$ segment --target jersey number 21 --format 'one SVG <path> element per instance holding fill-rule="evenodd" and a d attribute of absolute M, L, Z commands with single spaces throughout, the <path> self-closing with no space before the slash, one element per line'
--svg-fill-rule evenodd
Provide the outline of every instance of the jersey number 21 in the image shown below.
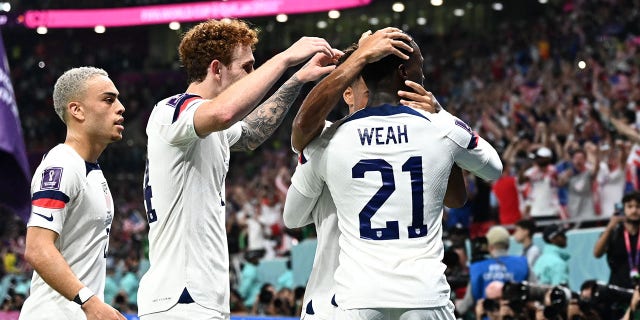
<path fill-rule="evenodd" d="M 371 223 L 371 219 L 377 211 L 386 201 L 395 190 L 395 182 L 392 165 L 383 159 L 362 159 L 352 169 L 352 178 L 364 178 L 365 172 L 374 171 L 380 172 L 382 180 L 382 185 L 359 213 L 360 238 L 374 240 L 388 240 L 399 239 L 399 225 L 398 221 L 386 221 L 386 227 L 382 228 L 372 228 Z M 407 227 L 409 238 L 417 238 L 427 236 L 427 225 L 424 224 L 423 184 L 422 165 L 422 157 L 415 156 L 409 158 L 402 166 L 402 171 L 410 173 L 412 196 L 412 224 Z"/>

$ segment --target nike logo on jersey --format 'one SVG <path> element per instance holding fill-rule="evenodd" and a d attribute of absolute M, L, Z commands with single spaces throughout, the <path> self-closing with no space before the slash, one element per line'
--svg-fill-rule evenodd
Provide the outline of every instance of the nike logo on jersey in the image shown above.
<path fill-rule="evenodd" d="M 50 222 L 54 221 L 53 220 L 53 217 L 51 213 L 47 216 L 37 213 L 33 213 L 41 217 Z"/>

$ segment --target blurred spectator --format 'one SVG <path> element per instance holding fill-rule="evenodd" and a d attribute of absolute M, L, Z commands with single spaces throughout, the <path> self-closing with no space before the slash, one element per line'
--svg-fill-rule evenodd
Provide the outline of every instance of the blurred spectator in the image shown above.
<path fill-rule="evenodd" d="M 532 241 L 533 234 L 535 233 L 536 227 L 535 221 L 532 219 L 523 219 L 516 222 L 515 226 L 515 230 L 513 235 L 515 241 L 519 243 L 523 246 L 523 251 L 521 255 L 526 257 L 530 270 L 533 266 L 540 255 L 541 251 Z"/>
<path fill-rule="evenodd" d="M 622 198 L 624 194 L 625 183 L 624 164 L 624 157 L 621 143 L 616 142 L 616 145 L 611 147 L 607 145 L 601 147 L 600 150 L 603 154 L 601 162 L 599 164 L 600 168 L 597 175 L 598 193 L 600 201 L 600 216 L 604 218 L 608 218 L 612 216 L 616 210 L 616 206 Z"/>
<path fill-rule="evenodd" d="M 263 254 L 263 252 L 256 250 L 246 252 L 245 259 L 246 262 L 243 267 L 240 279 L 240 285 L 238 291 L 240 295 L 244 298 L 244 303 L 247 308 L 255 307 L 256 299 L 260 293 L 262 296 L 261 288 L 262 284 L 258 276 L 258 267 L 259 261 Z"/>
<path fill-rule="evenodd" d="M 470 282 L 467 288 L 467 292 L 463 299 L 456 301 L 456 309 L 462 314 L 466 313 L 479 300 L 485 298 L 485 289 L 494 280 L 505 282 L 510 281 L 520 282 L 529 279 L 529 270 L 526 258 L 521 256 L 514 256 L 508 255 L 509 241 L 510 234 L 503 226 L 493 226 L 486 235 L 490 257 L 484 260 L 472 263 L 470 267 Z"/>
<path fill-rule="evenodd" d="M 503 160 L 503 172 L 501 177 L 493 183 L 492 191 L 498 202 L 498 211 L 499 223 L 503 225 L 510 225 L 516 223 L 522 216 L 520 209 L 520 195 L 518 189 L 517 180 L 512 170 L 514 169 L 509 161 Z"/>
<path fill-rule="evenodd" d="M 293 275 L 293 271 L 291 267 L 291 261 L 289 258 L 286 263 L 286 270 L 278 277 L 276 285 L 276 290 L 280 291 L 280 290 L 284 288 L 293 289 L 294 280 Z"/>
<path fill-rule="evenodd" d="M 552 163 L 552 151 L 545 147 L 541 147 L 535 153 L 535 158 L 534 165 L 524 173 L 524 180 L 527 184 L 525 191 L 525 198 L 526 206 L 524 218 L 543 219 L 557 219 L 560 214 L 560 206 L 558 198 L 557 187 L 558 183 L 556 170 Z"/>
<path fill-rule="evenodd" d="M 568 215 L 573 219 L 578 219 L 579 221 L 588 220 L 592 220 L 596 217 L 595 212 L 595 208 L 593 200 L 594 194 L 592 187 L 600 167 L 598 159 L 595 159 L 595 163 L 587 163 L 587 155 L 585 151 L 581 149 L 576 149 L 571 152 L 571 166 L 559 174 L 559 186 L 567 186 L 568 192 L 568 202 L 567 207 Z M 590 148 L 596 148 L 593 144 L 589 143 Z"/>
<path fill-rule="evenodd" d="M 564 285 L 568 286 L 569 282 L 569 269 L 568 262 L 570 255 L 566 249 L 567 243 L 567 239 L 564 228 L 557 224 L 553 224 L 546 227 L 543 232 L 543 239 L 546 243 L 540 256 L 536 261 L 532 269 L 536 276 L 539 283 L 549 285 Z"/>
<path fill-rule="evenodd" d="M 254 297 L 254 301 L 251 314 L 264 316 L 277 315 L 274 303 L 275 297 L 275 289 L 270 283 L 266 283 L 259 287 L 257 297 Z"/>

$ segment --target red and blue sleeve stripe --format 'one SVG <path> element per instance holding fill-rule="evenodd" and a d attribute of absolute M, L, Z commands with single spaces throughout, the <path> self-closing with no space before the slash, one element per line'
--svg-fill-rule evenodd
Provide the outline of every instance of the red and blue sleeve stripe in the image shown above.
<path fill-rule="evenodd" d="M 471 139 L 467 147 L 467 149 L 471 150 L 472 149 L 476 148 L 478 144 L 479 137 L 477 133 L 477 132 L 474 131 L 473 130 Z"/>
<path fill-rule="evenodd" d="M 187 107 L 193 101 L 201 98 L 200 96 L 191 94 L 183 94 L 178 100 L 175 104 L 175 109 L 173 117 L 173 122 L 177 121 L 180 115 Z"/>
<path fill-rule="evenodd" d="M 299 153 L 298 162 L 301 164 L 305 164 L 307 161 L 306 157 L 305 157 L 303 152 L 301 152 Z"/>
<path fill-rule="evenodd" d="M 34 193 L 32 197 L 32 205 L 34 206 L 51 209 L 63 209 L 70 200 L 70 199 L 66 194 L 60 191 L 52 190 L 46 190 L 44 191 L 39 191 Z"/>

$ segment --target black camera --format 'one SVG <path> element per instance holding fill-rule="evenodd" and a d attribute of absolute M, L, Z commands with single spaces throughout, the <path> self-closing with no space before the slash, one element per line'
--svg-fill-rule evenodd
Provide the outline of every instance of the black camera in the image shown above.
<path fill-rule="evenodd" d="M 560 286 L 556 286 L 551 289 L 550 294 L 550 304 L 544 308 L 544 314 L 545 318 L 550 319 L 566 319 L 567 312 L 569 303 L 572 296 L 572 292 L 568 288 Z"/>
<path fill-rule="evenodd" d="M 503 285 L 502 295 L 504 299 L 508 300 L 510 308 L 515 312 L 523 310 L 527 301 L 535 301 L 544 302 L 544 294 L 551 288 L 544 286 L 534 285 L 525 281 L 521 282 L 508 282 Z"/>
<path fill-rule="evenodd" d="M 579 308 L 585 314 L 594 312 L 606 318 L 610 317 L 612 312 L 620 311 L 625 309 L 631 299 L 633 294 L 633 290 L 608 284 L 599 283 L 595 280 L 589 280 L 582 283 L 581 290 L 582 293 L 578 301 Z"/>

